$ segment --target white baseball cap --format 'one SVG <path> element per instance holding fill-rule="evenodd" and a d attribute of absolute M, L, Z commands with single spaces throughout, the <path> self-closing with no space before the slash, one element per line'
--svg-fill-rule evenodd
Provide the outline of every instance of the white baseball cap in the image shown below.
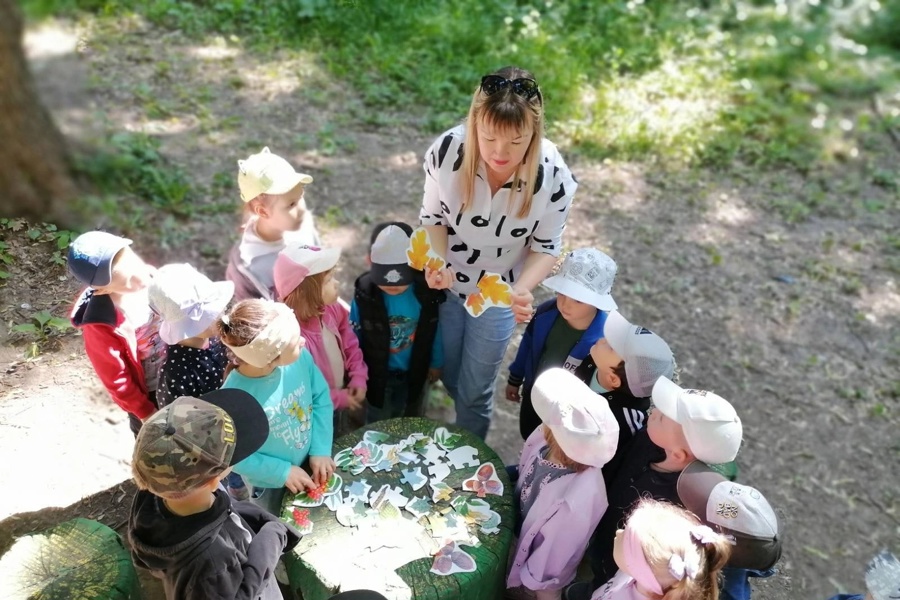
<path fill-rule="evenodd" d="M 573 250 L 566 256 L 557 274 L 544 280 L 543 285 L 552 290 L 605 311 L 614 310 L 618 307 L 610 294 L 617 270 L 617 265 L 613 259 L 601 251 L 591 248 Z"/>
<path fill-rule="evenodd" d="M 666 377 L 659 377 L 652 389 L 652 401 L 655 407 L 667 417 L 681 425 L 690 450 L 698 460 L 711 464 L 727 463 L 735 459 L 742 441 L 742 427 L 740 419 L 732 405 L 727 401 L 713 392 L 682 388 Z"/>
<path fill-rule="evenodd" d="M 238 160 L 239 171 L 238 176 L 238 183 L 242 200 L 247 203 L 262 194 L 278 195 L 286 193 L 300 184 L 310 184 L 314 179 L 309 175 L 297 172 L 287 160 L 275 154 L 271 153 L 268 147 L 264 147 L 260 152 L 251 156 L 245 160 Z"/>
<path fill-rule="evenodd" d="M 412 270 L 408 263 L 407 252 L 410 242 L 410 235 L 397 225 L 390 224 L 379 233 L 371 247 L 370 258 L 372 264 L 370 272 L 376 285 L 393 286 L 409 285 L 413 279 Z"/>
<path fill-rule="evenodd" d="M 607 402 L 603 400 L 597 402 L 597 395 L 583 382 L 571 372 L 558 367 L 546 370 L 537 377 L 531 395 L 534 408 L 543 423 L 549 427 L 563 452 L 572 460 L 588 466 L 602 467 L 613 458 L 617 448 L 619 435 L 619 426 Z"/>
<path fill-rule="evenodd" d="M 234 294 L 234 283 L 230 281 L 214 282 L 188 264 L 168 264 L 158 269 L 148 288 L 149 303 L 155 312 L 160 315 L 162 322 L 159 331 L 160 338 L 167 344 L 176 344 L 186 339 L 197 336 L 208 328 L 224 311 Z"/>
<path fill-rule="evenodd" d="M 656 380 L 661 376 L 673 378 L 675 362 L 671 349 L 665 341 L 656 334 L 643 327 L 631 324 L 617 311 L 610 311 L 606 317 L 604 325 L 604 336 L 612 349 L 623 361 L 629 391 L 635 398 L 645 398 L 650 396 Z"/>

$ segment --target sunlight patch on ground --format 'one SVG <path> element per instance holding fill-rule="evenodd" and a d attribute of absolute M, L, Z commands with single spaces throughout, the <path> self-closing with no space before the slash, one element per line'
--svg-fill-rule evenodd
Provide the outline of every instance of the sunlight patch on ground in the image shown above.
<path fill-rule="evenodd" d="M 230 58 L 234 58 L 241 54 L 241 50 L 234 46 L 228 46 L 224 38 L 219 37 L 215 39 L 213 44 L 206 46 L 194 47 L 188 49 L 188 54 L 204 60 L 216 61 Z"/>
<path fill-rule="evenodd" d="M 79 47 L 79 37 L 70 25 L 65 25 L 51 21 L 47 21 L 36 27 L 26 29 L 23 44 L 27 57 L 32 60 L 38 60 L 61 56 L 75 52 Z"/>
<path fill-rule="evenodd" d="M 755 215 L 747 206 L 745 201 L 733 191 L 730 193 L 724 192 L 720 192 L 714 195 L 711 210 L 707 212 L 709 220 L 725 225 L 732 226 L 737 226 L 746 224 L 756 219 Z"/>
<path fill-rule="evenodd" d="M 891 279 L 874 289 L 862 292 L 861 297 L 856 306 L 868 321 L 875 323 L 883 322 L 888 318 L 895 318 L 900 316 L 900 291 L 895 281 Z"/>

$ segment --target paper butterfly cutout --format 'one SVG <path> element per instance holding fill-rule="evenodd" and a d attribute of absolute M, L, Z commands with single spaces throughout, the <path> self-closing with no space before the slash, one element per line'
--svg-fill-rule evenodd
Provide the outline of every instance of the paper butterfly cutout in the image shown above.
<path fill-rule="evenodd" d="M 474 317 L 478 317 L 488 308 L 497 306 L 502 307 L 510 307 L 512 304 L 512 289 L 510 285 L 504 281 L 498 274 L 488 272 L 478 281 L 477 286 L 480 292 L 469 294 L 464 305 L 469 314 Z"/>
<path fill-rule="evenodd" d="M 456 542 L 442 547 L 435 557 L 431 571 L 432 572 L 439 575 L 447 575 L 459 572 L 472 572 L 476 570 L 476 565 L 474 559 L 468 554 L 459 548 Z"/>
<path fill-rule="evenodd" d="M 434 270 L 438 270 L 446 266 L 446 261 L 435 252 L 427 230 L 423 227 L 419 227 L 413 231 L 407 252 L 408 264 L 411 268 L 422 271 L 427 268 Z"/>
<path fill-rule="evenodd" d="M 479 467 L 474 477 L 464 480 L 462 486 L 463 490 L 474 491 L 479 498 L 483 498 L 487 494 L 502 496 L 504 488 L 502 483 L 498 477 L 493 463 L 485 463 Z"/>

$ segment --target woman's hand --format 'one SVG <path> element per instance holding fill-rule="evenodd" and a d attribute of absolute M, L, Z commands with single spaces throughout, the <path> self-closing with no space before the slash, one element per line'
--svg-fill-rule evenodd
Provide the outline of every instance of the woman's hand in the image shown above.
<path fill-rule="evenodd" d="M 313 481 L 307 473 L 301 468 L 297 466 L 291 466 L 285 485 L 288 490 L 295 494 L 307 489 L 312 489 L 316 487 Z"/>
<path fill-rule="evenodd" d="M 452 269 L 448 267 L 446 267 L 436 270 L 425 267 L 425 275 L 426 281 L 430 288 L 438 290 L 449 289 L 453 284 L 455 280 L 455 275 Z"/>
<path fill-rule="evenodd" d="M 521 288 L 517 286 L 512 289 L 512 304 L 511 308 L 515 317 L 516 323 L 521 323 L 528 322 L 533 315 L 534 311 L 532 304 L 534 300 L 532 293 L 525 288 Z"/>
<path fill-rule="evenodd" d="M 310 467 L 312 471 L 312 478 L 317 485 L 321 485 L 327 482 L 335 470 L 335 464 L 333 460 L 330 456 L 311 456 L 309 459 Z"/>

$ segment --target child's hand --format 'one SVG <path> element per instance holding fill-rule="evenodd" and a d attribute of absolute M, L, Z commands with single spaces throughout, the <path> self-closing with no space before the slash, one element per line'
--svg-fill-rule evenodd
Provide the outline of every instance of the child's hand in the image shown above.
<path fill-rule="evenodd" d="M 519 387 L 508 384 L 506 387 L 506 399 L 509 401 L 519 403 L 521 399 L 519 392 Z"/>
<path fill-rule="evenodd" d="M 321 485 L 327 482 L 335 470 L 335 464 L 333 460 L 330 456 L 311 456 L 309 459 L 310 467 L 312 471 L 312 478 L 317 485 Z"/>
<path fill-rule="evenodd" d="M 354 387 L 348 387 L 347 390 L 349 403 L 348 408 L 351 410 L 357 410 L 362 406 L 366 393 L 366 388 Z"/>
<path fill-rule="evenodd" d="M 316 485 L 307 473 L 301 468 L 297 466 L 291 466 L 285 485 L 288 490 L 295 494 L 307 489 L 312 489 L 316 487 Z"/>
<path fill-rule="evenodd" d="M 524 323 L 530 321 L 534 313 L 532 304 L 534 300 L 532 293 L 526 289 L 522 288 L 514 287 L 512 293 L 512 304 L 511 308 L 517 323 Z"/>
<path fill-rule="evenodd" d="M 442 368 L 429 368 L 427 378 L 430 383 L 435 383 L 440 379 L 442 372 Z"/>
<path fill-rule="evenodd" d="M 425 275 L 426 281 L 429 287 L 436 290 L 449 289 L 455 281 L 455 275 L 452 269 L 447 267 L 437 270 L 426 267 L 425 270 Z"/>

